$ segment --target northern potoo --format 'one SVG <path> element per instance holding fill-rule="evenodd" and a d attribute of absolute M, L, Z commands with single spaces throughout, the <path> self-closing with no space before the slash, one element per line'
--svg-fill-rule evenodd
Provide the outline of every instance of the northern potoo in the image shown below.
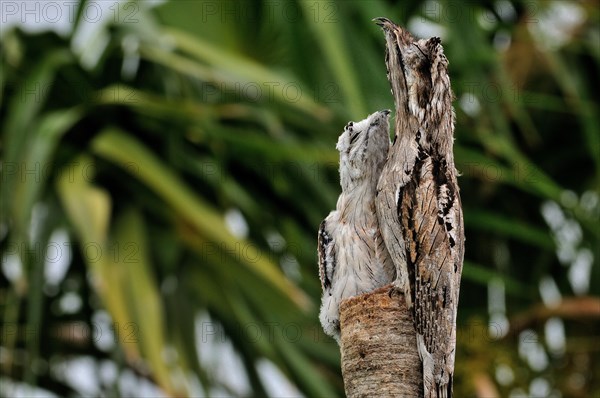
<path fill-rule="evenodd" d="M 336 209 L 321 223 L 318 234 L 318 251 L 320 276 L 323 292 L 320 319 L 325 333 L 335 338 L 340 343 L 339 306 L 342 299 L 365 293 L 392 282 L 395 277 L 395 269 L 381 238 L 374 202 L 377 182 L 385 161 L 390 144 L 389 135 L 389 109 L 371 114 L 366 119 L 356 123 L 351 122 L 347 124 L 339 139 L 336 147 L 340 154 L 340 164 L 339 168 L 342 191 L 338 199 Z"/>
<path fill-rule="evenodd" d="M 405 30 L 384 18 L 377 18 L 375 22 L 383 28 L 386 40 L 386 66 L 396 106 L 395 138 L 377 186 L 376 208 L 383 239 L 397 270 L 396 286 L 404 292 L 407 304 L 412 314 L 417 335 L 417 344 L 423 367 L 424 397 L 451 397 L 456 339 L 456 317 L 464 249 L 463 219 L 453 155 L 454 112 L 451 103 L 453 98 L 447 69 L 448 63 L 439 39 L 416 40 Z"/>

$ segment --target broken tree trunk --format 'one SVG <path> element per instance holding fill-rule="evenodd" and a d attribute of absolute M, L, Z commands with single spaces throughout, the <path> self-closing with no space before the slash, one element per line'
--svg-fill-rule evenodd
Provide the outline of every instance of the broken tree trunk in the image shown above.
<path fill-rule="evenodd" d="M 361 397 L 422 397 L 422 367 L 417 349 L 416 336 L 412 320 L 402 294 L 395 293 L 390 297 L 391 284 L 370 293 L 343 300 L 340 306 L 342 375 L 344 380 L 346 396 L 350 398 Z"/>

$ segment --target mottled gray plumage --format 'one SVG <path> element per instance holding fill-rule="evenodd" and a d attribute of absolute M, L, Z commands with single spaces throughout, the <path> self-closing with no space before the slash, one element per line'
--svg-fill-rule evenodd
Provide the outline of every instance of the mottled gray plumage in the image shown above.
<path fill-rule="evenodd" d="M 335 338 L 339 342 L 340 335 L 339 314 L 339 305 L 342 299 L 365 293 L 392 282 L 395 277 L 395 268 L 383 243 L 378 226 L 374 202 L 377 182 L 385 161 L 390 144 L 389 135 L 389 110 L 374 113 L 358 123 L 349 122 L 340 136 L 336 147 L 340 153 L 340 177 L 342 190 L 335 208 L 321 224 L 318 234 L 318 251 L 320 276 L 323 292 L 320 319 L 325 333 Z"/>
<path fill-rule="evenodd" d="M 376 22 L 382 27 L 386 38 L 386 65 L 396 105 L 395 137 L 377 187 L 376 209 L 383 239 L 396 267 L 398 278 L 394 284 L 404 292 L 416 328 L 418 349 L 423 365 L 424 397 L 451 397 L 456 339 L 456 317 L 464 249 L 464 235 L 462 213 L 453 155 L 454 112 L 451 103 L 453 98 L 447 68 L 448 63 L 439 39 L 416 40 L 409 33 L 386 18 L 377 18 Z"/>

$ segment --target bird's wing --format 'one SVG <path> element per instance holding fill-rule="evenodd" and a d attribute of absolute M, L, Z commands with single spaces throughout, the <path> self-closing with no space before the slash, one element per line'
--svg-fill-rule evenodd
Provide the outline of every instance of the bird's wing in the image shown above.
<path fill-rule="evenodd" d="M 321 222 L 318 233 L 318 250 L 319 272 L 322 287 L 323 291 L 331 289 L 331 285 L 336 265 L 336 257 L 334 247 L 335 241 L 334 243 L 333 233 L 329 225 L 331 221 L 333 212 Z"/>
<path fill-rule="evenodd" d="M 457 230 L 462 229 L 462 216 L 457 186 L 453 174 L 449 173 L 443 159 L 426 156 L 417 160 L 410 182 L 401 189 L 400 196 L 401 209 L 399 213 L 405 246 L 413 316 L 416 331 L 419 336 L 419 350 L 423 359 L 424 375 L 436 375 L 436 380 L 429 379 L 436 384 L 434 389 L 447 391 L 447 385 L 452 376 L 455 342 L 455 335 L 448 332 L 455 330 L 459 283 L 462 264 L 462 241 L 456 242 L 462 234 L 457 234 Z"/>

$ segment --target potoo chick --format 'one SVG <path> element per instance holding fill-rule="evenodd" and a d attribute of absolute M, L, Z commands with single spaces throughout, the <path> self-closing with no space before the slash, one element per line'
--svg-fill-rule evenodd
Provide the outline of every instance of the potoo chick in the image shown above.
<path fill-rule="evenodd" d="M 336 209 L 330 213 L 320 226 L 318 234 L 318 248 L 319 268 L 323 294 L 320 315 L 320 321 L 326 334 L 335 338 L 339 344 L 340 338 L 339 306 L 342 299 L 366 293 L 391 283 L 395 278 L 395 269 L 382 240 L 377 220 L 374 200 L 379 176 L 384 165 L 390 144 L 389 133 L 389 109 L 371 114 L 360 122 L 347 124 L 339 139 L 336 147 L 340 154 L 340 163 L 339 170 L 342 191 L 338 199 Z"/>

